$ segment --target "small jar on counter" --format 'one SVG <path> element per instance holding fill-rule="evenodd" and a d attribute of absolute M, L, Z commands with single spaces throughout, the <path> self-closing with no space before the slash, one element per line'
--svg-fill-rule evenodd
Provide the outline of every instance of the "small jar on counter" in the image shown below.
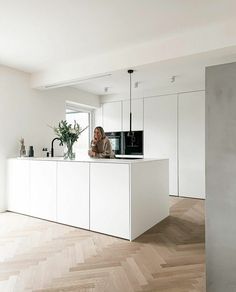
<path fill-rule="evenodd" d="M 47 148 L 43 148 L 42 151 L 42 157 L 47 157 L 48 149 Z"/>
<path fill-rule="evenodd" d="M 29 146 L 29 157 L 34 157 L 34 151 L 33 146 Z"/>

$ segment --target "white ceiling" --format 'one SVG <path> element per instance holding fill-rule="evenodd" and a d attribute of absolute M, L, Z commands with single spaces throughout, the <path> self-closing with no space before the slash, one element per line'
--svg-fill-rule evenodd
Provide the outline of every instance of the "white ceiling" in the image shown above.
<path fill-rule="evenodd" d="M 135 69 L 132 75 L 132 85 L 133 91 L 132 96 L 136 97 L 149 96 L 156 94 L 167 94 L 177 92 L 192 90 L 201 90 L 205 88 L 205 67 L 225 63 L 236 62 L 236 47 L 232 47 L 195 55 L 149 64 L 133 68 L 131 69 Z M 104 77 L 81 83 L 73 87 L 99 95 L 121 95 L 121 97 L 126 98 L 129 96 L 129 75 L 126 70 L 118 70 L 120 71 L 113 72 L 111 76 Z M 135 87 L 135 82 L 138 82 L 138 88 Z M 174 82 L 171 78 L 175 75 Z M 106 87 L 109 89 L 105 92 Z"/>
<path fill-rule="evenodd" d="M 197 31 L 207 26 L 227 21 L 235 18 L 236 0 L 129 0 L 15 0 L 0 0 L 0 63 L 27 72 L 34 73 L 62 63 L 94 58 L 99 59 L 99 56 L 113 52 L 124 50 L 147 42 L 164 40 L 186 32 Z M 139 87 L 148 90 L 158 85 L 162 87 L 168 86 L 171 76 L 177 75 L 176 82 L 203 82 L 203 72 L 205 64 L 210 62 L 211 55 L 207 54 L 200 57 L 175 60 L 137 67 L 136 79 L 141 82 Z M 123 71 L 118 70 L 109 78 L 78 85 L 79 88 L 98 94 L 104 94 L 104 87 L 110 87 L 109 93 L 126 92 L 127 78 Z M 234 60 L 234 49 L 224 52 L 224 57 L 221 53 L 212 56 L 221 61 L 227 59 Z M 194 73 L 189 74 L 190 70 Z"/>

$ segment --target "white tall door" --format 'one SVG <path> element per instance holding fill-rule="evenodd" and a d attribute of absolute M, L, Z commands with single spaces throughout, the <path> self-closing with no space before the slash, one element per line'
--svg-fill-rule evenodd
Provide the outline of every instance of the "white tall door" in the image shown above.
<path fill-rule="evenodd" d="M 103 116 L 103 125 L 105 132 L 120 131 L 122 130 L 122 105 L 121 101 L 117 101 L 119 102 L 114 102 L 104 103 L 102 108 Z"/>
<path fill-rule="evenodd" d="M 95 109 L 94 112 L 94 128 L 98 126 L 103 126 L 102 117 L 102 107 Z"/>
<path fill-rule="evenodd" d="M 179 94 L 179 192 L 180 196 L 200 198 L 205 198 L 205 92 L 192 92 L 192 93 Z"/>
<path fill-rule="evenodd" d="M 143 130 L 143 99 L 134 99 L 133 101 L 132 99 L 132 104 L 131 108 L 132 110 L 132 130 L 137 131 Z M 126 100 L 122 102 L 123 108 L 123 114 L 122 112 L 123 120 L 123 131 L 129 131 L 130 127 L 130 104 L 129 100 Z"/>
<path fill-rule="evenodd" d="M 92 163 L 91 162 L 90 175 L 90 229 L 99 232 L 128 239 L 130 238 L 129 229 L 129 165 L 127 164 Z"/>
<path fill-rule="evenodd" d="M 144 154 L 146 158 L 162 158 L 169 159 L 169 195 L 178 195 L 177 163 L 177 95 L 170 95 L 168 96 L 164 96 L 144 99 Z"/>
<path fill-rule="evenodd" d="M 49 161 L 30 161 L 30 210 L 31 215 L 37 217 L 53 221 L 56 221 L 56 172 L 57 162 Z"/>
<path fill-rule="evenodd" d="M 67 224 L 78 227 L 89 229 L 89 163 L 73 162 L 58 162 L 57 189 L 57 221 L 61 223 Z"/>
<path fill-rule="evenodd" d="M 8 201 L 7 210 L 8 210 L 25 214 L 29 214 L 30 199 L 29 184 L 29 161 L 24 160 L 8 159 L 7 180 L 7 203 Z"/>

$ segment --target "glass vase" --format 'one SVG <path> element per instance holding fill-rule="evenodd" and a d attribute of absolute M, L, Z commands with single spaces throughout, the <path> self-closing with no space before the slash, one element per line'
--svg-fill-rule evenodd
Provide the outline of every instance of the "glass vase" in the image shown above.
<path fill-rule="evenodd" d="M 69 142 L 66 143 L 66 147 L 65 151 L 66 150 L 64 154 L 64 159 L 68 159 L 72 160 L 75 159 L 75 153 L 73 151 L 73 143 Z"/>

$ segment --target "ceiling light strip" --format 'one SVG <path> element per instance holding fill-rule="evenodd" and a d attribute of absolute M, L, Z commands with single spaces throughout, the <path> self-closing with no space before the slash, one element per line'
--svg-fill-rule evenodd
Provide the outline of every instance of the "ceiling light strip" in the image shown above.
<path fill-rule="evenodd" d="M 49 84 L 44 86 L 45 89 L 60 87 L 64 86 L 68 86 L 77 84 L 82 83 L 84 82 L 93 80 L 105 77 L 108 77 L 112 75 L 111 73 L 106 73 L 108 74 L 98 75 L 97 75 L 81 79 L 73 79 L 65 81 Z"/>

